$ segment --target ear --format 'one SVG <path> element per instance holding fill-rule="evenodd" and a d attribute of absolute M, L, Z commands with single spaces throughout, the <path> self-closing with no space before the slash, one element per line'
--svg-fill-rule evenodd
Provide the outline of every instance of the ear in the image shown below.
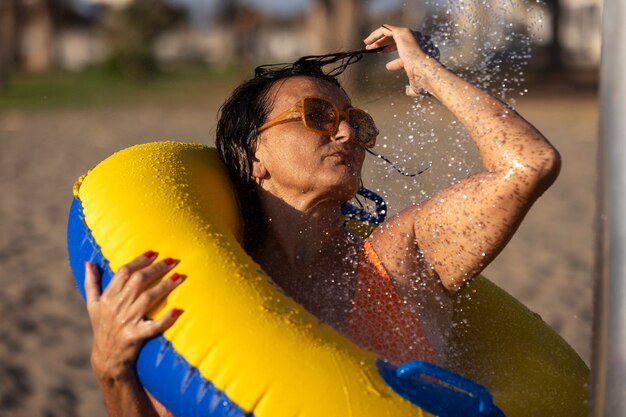
<path fill-rule="evenodd" d="M 264 179 L 268 174 L 267 170 L 262 161 L 260 161 L 255 154 L 252 158 L 252 171 L 251 173 L 254 180 L 258 182 L 260 180 Z"/>

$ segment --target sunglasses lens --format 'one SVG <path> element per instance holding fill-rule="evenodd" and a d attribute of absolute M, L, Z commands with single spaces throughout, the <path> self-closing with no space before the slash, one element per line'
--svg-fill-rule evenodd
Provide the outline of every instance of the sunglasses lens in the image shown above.
<path fill-rule="evenodd" d="M 334 134 L 339 123 L 337 111 L 333 104 L 328 101 L 318 98 L 310 97 L 303 100 L 303 113 L 305 126 L 310 129 L 332 135 Z M 371 148 L 375 145 L 377 136 L 379 132 L 375 125 L 373 118 L 367 113 L 361 109 L 350 108 L 348 111 L 348 122 L 355 131 L 355 138 L 358 143 L 365 147 Z"/>
<path fill-rule="evenodd" d="M 379 132 L 372 117 L 364 111 L 353 108 L 349 110 L 349 122 L 351 126 L 355 131 L 355 135 L 356 141 L 364 147 L 371 148 L 375 145 L 377 136 Z"/>
<path fill-rule="evenodd" d="M 305 125 L 310 128 L 322 132 L 333 134 L 336 126 L 337 113 L 332 104 L 324 100 L 317 98 L 306 98 L 303 103 L 303 107 Z"/>

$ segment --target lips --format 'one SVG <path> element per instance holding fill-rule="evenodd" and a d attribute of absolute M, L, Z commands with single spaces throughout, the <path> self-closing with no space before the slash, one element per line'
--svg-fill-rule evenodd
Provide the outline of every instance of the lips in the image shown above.
<path fill-rule="evenodd" d="M 327 155 L 327 157 L 340 159 L 339 160 L 342 162 L 347 163 L 352 163 L 354 160 L 354 158 L 350 152 L 344 151 L 336 151 Z"/>

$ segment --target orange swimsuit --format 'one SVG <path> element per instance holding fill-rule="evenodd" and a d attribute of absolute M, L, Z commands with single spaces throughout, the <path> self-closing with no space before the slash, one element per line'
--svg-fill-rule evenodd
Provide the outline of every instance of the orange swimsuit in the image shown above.
<path fill-rule="evenodd" d="M 394 363 L 398 364 L 412 360 L 424 360 L 431 363 L 438 363 L 437 358 L 416 316 L 410 310 L 408 306 L 400 297 L 390 277 L 369 241 L 365 240 L 359 254 L 357 272 L 358 281 L 355 291 L 353 308 L 342 333 L 359 345 Z"/>

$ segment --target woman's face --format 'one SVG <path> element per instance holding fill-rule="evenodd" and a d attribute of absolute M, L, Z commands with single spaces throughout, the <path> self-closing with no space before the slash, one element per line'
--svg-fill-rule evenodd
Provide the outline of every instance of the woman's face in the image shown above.
<path fill-rule="evenodd" d="M 353 197 L 360 183 L 361 170 L 365 154 L 365 149 L 354 142 L 354 130 L 345 120 L 341 120 L 337 132 L 333 135 L 326 135 L 309 130 L 304 125 L 298 112 L 296 111 L 284 121 L 262 132 L 257 139 L 253 165 L 253 174 L 264 189 L 285 200 L 299 199 L 304 203 L 330 200 L 340 203 L 348 200 Z M 310 77 L 299 76 L 289 78 L 274 85 L 270 91 L 269 97 L 274 99 L 273 107 L 267 119 L 272 119 L 291 108 L 305 96 L 315 96 L 324 98 L 333 103 L 339 109 L 345 111 L 352 104 L 342 89 L 326 81 Z"/>

